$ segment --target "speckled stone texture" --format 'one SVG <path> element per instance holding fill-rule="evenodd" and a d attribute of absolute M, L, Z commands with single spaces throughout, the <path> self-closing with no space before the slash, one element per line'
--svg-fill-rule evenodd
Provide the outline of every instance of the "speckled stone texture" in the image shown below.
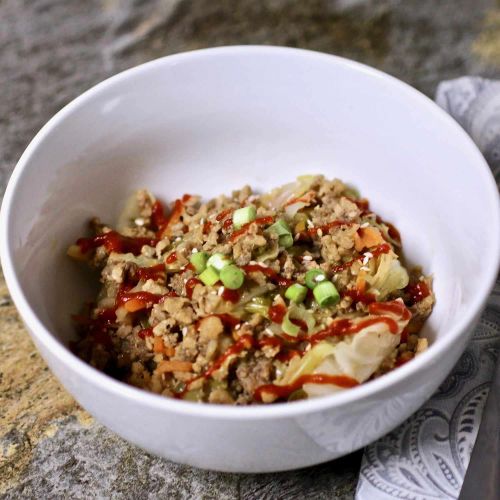
<path fill-rule="evenodd" d="M 204 47 L 231 44 L 274 44 L 307 48 L 346 56 L 383 69 L 432 96 L 438 81 L 466 74 L 500 77 L 500 2 L 489 0 L 135 0 L 1 0 L 0 9 L 0 196 L 18 157 L 39 128 L 66 103 L 96 83 L 121 70 L 167 54 Z M 151 456 L 119 439 L 92 419 L 60 386 L 42 361 L 21 324 L 0 273 L 0 496 L 7 498 L 273 498 L 353 498 L 359 468 L 360 452 L 325 465 L 288 473 L 261 475 L 235 475 L 206 472 L 174 464 Z"/>

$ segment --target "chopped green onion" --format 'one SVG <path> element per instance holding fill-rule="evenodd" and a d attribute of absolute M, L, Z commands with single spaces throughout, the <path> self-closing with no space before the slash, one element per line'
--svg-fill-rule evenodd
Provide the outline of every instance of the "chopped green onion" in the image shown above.
<path fill-rule="evenodd" d="M 287 235 L 291 235 L 292 234 L 291 230 L 289 226 L 283 219 L 279 219 L 273 224 L 268 228 L 268 231 L 273 232 L 279 236 Z"/>
<path fill-rule="evenodd" d="M 268 317 L 268 313 L 271 302 L 270 298 L 264 297 L 253 297 L 244 307 L 245 312 L 252 314 L 257 313 L 264 317 Z"/>
<path fill-rule="evenodd" d="M 335 286 L 332 282 L 328 281 L 323 281 L 316 286 L 313 290 L 314 297 L 319 305 L 323 307 L 336 304 L 340 301 L 340 296 Z"/>
<path fill-rule="evenodd" d="M 288 287 L 285 293 L 285 297 L 290 300 L 296 303 L 300 303 L 303 302 L 307 295 L 307 288 L 301 284 L 295 283 Z"/>
<path fill-rule="evenodd" d="M 288 248 L 292 246 L 294 242 L 293 237 L 291 234 L 287 234 L 285 235 L 279 236 L 279 245 L 285 248 Z"/>
<path fill-rule="evenodd" d="M 243 225 L 253 221 L 256 219 L 256 208 L 251 205 L 246 207 L 238 209 L 233 212 L 233 225 L 235 229 L 240 229 Z"/>
<path fill-rule="evenodd" d="M 297 336 L 300 331 L 300 327 L 292 322 L 289 316 L 290 312 L 286 312 L 288 313 L 285 315 L 281 325 L 282 330 L 287 334 L 291 336 Z"/>
<path fill-rule="evenodd" d="M 217 270 L 218 271 L 222 270 L 224 267 L 228 266 L 232 262 L 230 258 L 225 255 L 221 253 L 215 253 L 207 259 L 207 266 L 211 266 Z"/>
<path fill-rule="evenodd" d="M 326 275 L 324 271 L 316 268 L 317 269 L 310 269 L 310 270 L 306 272 L 305 279 L 306 284 L 308 288 L 313 289 L 320 283 L 326 280 Z"/>
<path fill-rule="evenodd" d="M 224 267 L 220 272 L 220 278 L 223 284 L 226 288 L 233 289 L 239 289 L 242 285 L 245 277 L 244 273 L 240 268 L 232 264 Z"/>
<path fill-rule="evenodd" d="M 192 254 L 190 258 L 190 262 L 193 266 L 195 268 L 195 272 L 198 274 L 202 273 L 206 268 L 207 266 L 208 254 L 205 252 L 198 252 L 193 254 Z"/>
<path fill-rule="evenodd" d="M 292 233 L 290 228 L 288 224 L 282 219 L 280 219 L 277 221 L 268 228 L 268 231 L 275 233 L 279 238 L 279 245 L 285 248 L 288 248 L 292 246 L 294 241 Z"/>
<path fill-rule="evenodd" d="M 217 271 L 214 267 L 210 266 L 208 266 L 199 276 L 200 280 L 206 285 L 208 286 L 212 286 L 219 281 L 219 275 Z"/>

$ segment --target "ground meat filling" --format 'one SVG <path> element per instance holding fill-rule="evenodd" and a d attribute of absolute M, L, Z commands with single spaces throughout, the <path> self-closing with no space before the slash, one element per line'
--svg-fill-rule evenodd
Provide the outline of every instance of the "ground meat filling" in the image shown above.
<path fill-rule="evenodd" d="M 242 405 L 280 402 L 319 396 L 348 389 L 382 375 L 407 362 L 427 348 L 427 340 L 419 334 L 434 305 L 431 279 L 418 268 L 407 268 L 402 258 L 401 238 L 396 228 L 375 214 L 353 188 L 338 180 L 329 181 L 322 176 L 302 176 L 296 181 L 258 196 L 248 187 L 203 203 L 198 196 L 185 194 L 166 209 L 148 190 L 139 190 L 129 201 L 115 228 L 94 219 L 90 223 L 92 236 L 80 239 L 68 249 L 69 256 L 99 271 L 102 288 L 98 296 L 73 317 L 79 336 L 72 346 L 77 355 L 98 369 L 129 384 L 164 396 L 199 402 Z"/>

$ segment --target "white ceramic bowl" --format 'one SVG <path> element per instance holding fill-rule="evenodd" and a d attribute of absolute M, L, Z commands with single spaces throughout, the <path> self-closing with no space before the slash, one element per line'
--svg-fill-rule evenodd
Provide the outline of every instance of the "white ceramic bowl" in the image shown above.
<path fill-rule="evenodd" d="M 58 113 L 36 136 L 21 158 L 10 181 L 2 207 L 1 257 L 7 283 L 25 324 L 50 368 L 73 396 L 100 421 L 120 435 L 155 454 L 203 468 L 226 471 L 259 472 L 291 469 L 330 460 L 368 444 L 403 421 L 431 395 L 459 358 L 491 288 L 498 268 L 500 227 L 497 190 L 482 155 L 458 125 L 427 98 L 401 82 L 368 67 L 333 56 L 293 49 L 266 47 L 229 47 L 185 53 L 160 59 L 119 74 L 89 90 Z M 433 274 L 437 305 L 424 330 L 431 342 L 430 349 L 408 364 L 375 381 L 329 397 L 290 404 L 248 407 L 202 405 L 163 398 L 128 386 L 103 375 L 72 355 L 65 345 L 74 334 L 69 316 L 93 293 L 87 273 L 64 256 L 66 247 L 84 232 L 87 219 L 96 214 L 109 221 L 115 220 L 123 202 L 133 189 L 146 186 L 166 201 L 186 192 L 212 196 L 248 184 L 263 190 L 293 179 L 296 175 L 319 172 L 352 182 L 371 200 L 373 208 L 401 229 L 407 256 Z"/>

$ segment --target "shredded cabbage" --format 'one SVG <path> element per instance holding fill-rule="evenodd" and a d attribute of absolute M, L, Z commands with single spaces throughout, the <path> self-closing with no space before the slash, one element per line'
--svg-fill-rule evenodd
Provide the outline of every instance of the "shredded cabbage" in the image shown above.
<path fill-rule="evenodd" d="M 312 373 L 330 375 L 347 375 L 361 383 L 367 380 L 378 368 L 384 359 L 396 348 L 400 341 L 400 334 L 409 322 L 409 318 L 393 312 L 384 312 L 383 316 L 388 316 L 397 322 L 398 329 L 396 334 L 392 333 L 385 322 L 376 322 L 367 326 L 354 335 L 347 335 L 339 342 L 335 343 L 329 340 L 325 340 L 312 347 L 303 357 L 297 357 L 292 359 L 283 375 L 276 383 L 281 386 L 292 383 L 300 376 Z M 330 384 L 305 384 L 303 390 L 311 397 L 332 393 L 343 388 Z M 378 317 L 379 315 L 374 314 L 351 320 L 355 322 Z"/>
<path fill-rule="evenodd" d="M 130 262 L 135 264 L 140 267 L 151 267 L 157 265 L 158 261 L 155 259 L 141 255 L 136 256 L 131 253 L 121 254 L 116 252 L 112 252 L 109 256 L 108 262 Z"/>
<path fill-rule="evenodd" d="M 335 347 L 335 345 L 327 341 L 323 341 L 312 347 L 303 357 L 294 357 L 290 362 L 288 367 L 281 380 L 276 383 L 279 385 L 286 385 L 294 382 L 299 376 L 312 373 L 322 362 L 329 355 L 333 354 Z"/>
<path fill-rule="evenodd" d="M 296 181 L 274 189 L 270 192 L 261 196 L 261 201 L 263 205 L 271 208 L 278 209 L 282 207 L 287 201 L 293 198 L 299 197 L 308 191 L 315 180 L 318 177 L 314 175 L 304 175 L 298 177 Z"/>
<path fill-rule="evenodd" d="M 380 255 L 378 262 L 378 265 L 374 274 L 370 273 L 364 277 L 372 289 L 376 289 L 379 293 L 377 297 L 379 301 L 382 300 L 390 294 L 391 292 L 405 288 L 409 282 L 409 278 L 407 270 L 402 266 L 396 255 L 392 252 Z"/>
<path fill-rule="evenodd" d="M 273 260 L 277 259 L 280 249 L 279 250 L 279 246 L 276 241 L 270 248 L 266 250 L 260 255 L 256 258 L 257 262 L 264 262 L 267 260 Z"/>
<path fill-rule="evenodd" d="M 128 197 L 122 210 L 119 216 L 116 228 L 118 232 L 123 232 L 127 228 L 133 226 L 133 222 L 140 216 L 140 211 L 137 200 L 137 193 L 134 193 Z"/>

